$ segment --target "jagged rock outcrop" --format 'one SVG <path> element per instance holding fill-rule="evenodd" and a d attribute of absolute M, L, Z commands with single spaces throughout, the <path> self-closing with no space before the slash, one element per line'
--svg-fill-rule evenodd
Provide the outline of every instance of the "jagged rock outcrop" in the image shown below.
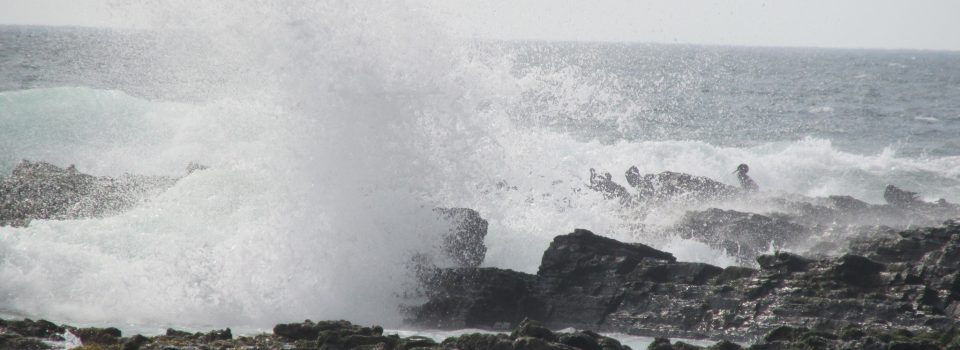
<path fill-rule="evenodd" d="M 624 243 L 597 236 L 585 230 L 557 237 L 545 253 L 540 270 L 534 275 L 498 270 L 497 274 L 508 275 L 511 281 L 522 281 L 518 297 L 541 302 L 545 310 L 513 308 L 509 319 L 540 316 L 545 325 L 554 328 L 577 327 L 655 336 L 704 337 L 745 341 L 781 326 L 808 327 L 815 325 L 839 328 L 849 326 L 876 325 L 934 331 L 943 331 L 957 325 L 960 305 L 960 223 L 949 222 L 939 227 L 909 230 L 878 238 L 865 237 L 853 241 L 849 253 L 843 256 L 810 258 L 788 253 L 762 255 L 757 258 L 759 269 L 740 267 L 721 268 L 703 263 L 678 262 L 668 253 L 641 245 Z M 499 288 L 506 282 L 487 276 L 465 283 L 435 284 L 429 303 L 459 298 L 442 311 L 411 313 L 411 323 L 442 328 L 478 327 L 492 329 L 495 317 L 475 318 L 462 317 L 449 325 L 445 316 L 464 312 L 455 305 L 473 306 L 485 304 L 480 299 L 472 300 L 471 290 Z M 470 275 L 471 269 L 442 270 L 437 274 Z M 528 316 L 517 310 L 534 310 Z"/>
<path fill-rule="evenodd" d="M 130 337 L 122 337 L 119 331 L 114 328 L 78 328 L 67 325 L 59 326 L 46 321 L 0 321 L 0 350 L 40 350 L 65 348 L 63 329 L 86 334 L 78 350 L 110 349 L 127 350 L 236 349 L 266 350 L 271 349 L 380 350 L 435 350 L 450 349 L 473 350 L 632 350 L 629 346 L 621 345 L 620 341 L 586 330 L 567 332 L 553 332 L 534 320 L 521 320 L 512 333 L 489 334 L 473 333 L 445 339 L 439 342 L 433 339 L 421 336 L 401 337 L 395 334 L 385 334 L 381 326 L 370 327 L 355 325 L 347 321 L 324 321 L 314 322 L 307 320 L 301 323 L 279 324 L 274 327 L 273 334 L 234 337 L 229 329 L 212 331 L 205 333 L 190 333 L 169 329 L 165 335 L 146 337 L 138 334 Z M 43 329 L 56 328 L 60 333 L 33 332 L 38 327 Z"/>
<path fill-rule="evenodd" d="M 487 249 L 484 243 L 484 239 L 487 233 L 488 225 L 487 220 L 483 219 L 477 211 L 467 208 L 437 208 L 433 210 L 438 214 L 438 218 L 446 223 L 450 227 L 443 237 L 441 249 L 445 255 L 460 267 L 477 267 L 483 262 Z"/>
<path fill-rule="evenodd" d="M 50 219 L 59 220 L 109 216 L 133 207 L 150 196 L 168 188 L 176 182 L 175 178 L 155 176 L 125 175 L 119 178 L 99 177 L 81 173 L 71 166 L 64 169 L 44 162 L 31 162 L 24 160 L 17 164 L 13 170 L 11 176 L 0 179 L 0 226 L 7 225 L 20 226 L 28 224 L 31 219 Z"/>
<path fill-rule="evenodd" d="M 735 350 L 748 348 L 754 350 L 783 349 L 866 349 L 889 350 L 921 350 L 960 349 L 960 330 L 956 329 L 935 332 L 927 331 L 917 331 L 901 328 L 887 328 L 868 325 L 864 327 L 849 326 L 838 329 L 829 327 L 816 327 L 812 329 L 805 327 L 793 327 L 785 326 L 776 328 L 748 346 L 724 341 L 713 345 L 704 347 L 689 344 L 681 341 L 673 342 L 666 338 L 657 338 L 648 346 L 647 350 Z"/>
<path fill-rule="evenodd" d="M 535 277 L 531 275 L 504 269 L 490 268 L 457 268 L 453 269 L 435 269 L 425 282 L 428 301 L 423 304 L 407 309 L 408 323 L 419 327 L 434 328 L 469 328 L 483 324 L 486 328 L 502 330 L 515 326 L 526 317 L 542 320 L 545 316 L 545 306 L 534 290 Z"/>
<path fill-rule="evenodd" d="M 600 193 L 607 199 L 618 199 L 622 205 L 628 205 L 632 202 L 633 197 L 626 188 L 612 180 L 612 175 L 608 172 L 602 171 L 599 173 L 593 168 L 589 168 L 590 175 L 588 188 Z"/>
<path fill-rule="evenodd" d="M 641 200 L 650 201 L 675 200 L 687 201 L 731 198 L 741 193 L 740 189 L 705 177 L 682 173 L 667 171 L 656 174 L 641 174 L 635 166 L 628 169 L 625 174 L 629 184 L 638 191 L 637 195 Z"/>
<path fill-rule="evenodd" d="M 791 222 L 781 217 L 774 217 L 757 214 L 712 208 L 702 211 L 688 211 L 675 225 L 672 230 L 685 239 L 693 239 L 707 243 L 713 247 L 724 251 L 728 254 L 737 258 L 740 265 L 752 265 L 758 254 L 774 249 L 778 250 L 809 238 L 811 229 L 802 225 Z"/>
<path fill-rule="evenodd" d="M 575 326 L 591 326 L 601 323 L 606 315 L 617 306 L 622 297 L 622 290 L 627 280 L 628 274 L 636 269 L 637 265 L 646 260 L 675 262 L 673 255 L 641 244 L 627 244 L 596 235 L 589 231 L 579 229 L 570 234 L 556 237 L 544 254 L 536 279 L 537 290 L 544 300 L 549 300 L 546 317 L 537 319 L 547 320 L 551 324 L 561 324 Z"/>

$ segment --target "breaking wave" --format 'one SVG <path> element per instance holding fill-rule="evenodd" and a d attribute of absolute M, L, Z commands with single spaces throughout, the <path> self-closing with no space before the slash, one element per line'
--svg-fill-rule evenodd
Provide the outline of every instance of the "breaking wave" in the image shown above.
<path fill-rule="evenodd" d="M 406 265 L 413 253 L 433 249 L 442 229 L 436 226 L 430 209 L 440 205 L 476 208 L 490 222 L 486 265 L 535 272 L 542 252 L 553 237 L 580 228 L 627 241 L 649 241 L 642 233 L 632 231 L 618 204 L 582 190 L 590 167 L 609 169 L 619 183 L 630 164 L 644 172 L 681 171 L 735 184 L 731 171 L 739 163 L 750 163 L 755 180 L 767 191 L 810 195 L 845 194 L 879 203 L 884 184 L 908 178 L 914 191 L 960 201 L 960 157 L 898 158 L 895 146 L 867 155 L 839 151 L 826 139 L 809 138 L 744 147 L 721 147 L 698 141 L 585 141 L 547 127 L 520 123 L 533 76 L 515 76 L 509 54 L 445 37 L 429 15 L 429 8 L 384 2 L 298 2 L 272 5 L 248 2 L 175 3 L 125 10 L 149 18 L 171 56 L 143 57 L 141 68 L 155 78 L 160 70 L 177 68 L 181 55 L 198 55 L 217 72 L 230 72 L 235 78 L 209 85 L 195 101 L 168 101 L 128 95 L 122 85 L 115 90 L 69 87 L 1 92 L 0 102 L 0 168 L 5 174 L 20 157 L 49 161 L 99 175 L 116 175 L 124 172 L 181 176 L 184 165 L 195 160 L 211 168 L 183 178 L 174 187 L 131 211 L 110 218 L 69 221 L 36 221 L 27 228 L 0 228 L 0 305 L 12 306 L 10 312 L 76 321 L 195 326 L 226 324 L 264 326 L 295 319 L 349 319 L 357 322 L 400 323 L 396 307 L 408 282 Z M 657 241 L 682 256 L 727 265 L 729 257 L 696 243 Z M 566 81 L 575 87 L 555 92 L 558 103 L 582 104 L 583 93 L 595 95 L 596 82 Z M 199 40 L 210 45 L 200 52 L 183 53 Z"/>

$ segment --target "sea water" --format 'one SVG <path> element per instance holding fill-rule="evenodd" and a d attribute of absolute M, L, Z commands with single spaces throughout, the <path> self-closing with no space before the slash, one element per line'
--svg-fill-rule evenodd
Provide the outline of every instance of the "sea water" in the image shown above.
<path fill-rule="evenodd" d="M 430 211 L 436 206 L 476 208 L 489 222 L 485 265 L 535 273 L 542 253 L 554 236 L 582 228 L 623 241 L 647 243 L 675 254 L 679 259 L 729 265 L 736 260 L 704 244 L 658 234 L 684 210 L 643 217 L 640 223 L 616 203 L 584 189 L 591 167 L 610 171 L 619 183 L 631 164 L 648 174 L 669 170 L 704 176 L 735 185 L 735 166 L 746 162 L 764 193 L 813 196 L 848 195 L 877 204 L 887 183 L 921 193 L 924 199 L 960 200 L 960 53 L 942 52 L 712 47 L 623 43 L 514 42 L 466 40 L 448 32 L 427 6 L 370 1 L 272 4 L 227 1 L 196 4 L 175 1 L 116 10 L 141 22 L 136 29 L 0 27 L 0 174 L 7 174 L 20 159 L 46 161 L 96 175 L 115 176 L 125 173 L 183 176 L 186 164 L 197 161 L 211 168 L 185 177 L 167 191 L 128 212 L 113 217 L 65 221 L 35 221 L 27 228 L 0 227 L 0 307 L 4 313 L 84 324 L 108 324 L 160 329 L 167 327 L 267 329 L 276 323 L 310 319 L 346 319 L 360 323 L 399 327 L 402 317 L 397 310 L 411 284 L 408 267 L 411 255 L 435 250 L 441 232 Z"/>

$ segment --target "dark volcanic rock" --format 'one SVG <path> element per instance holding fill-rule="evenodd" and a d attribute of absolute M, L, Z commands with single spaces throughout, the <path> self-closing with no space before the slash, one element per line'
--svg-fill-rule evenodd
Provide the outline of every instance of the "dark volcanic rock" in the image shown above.
<path fill-rule="evenodd" d="M 548 316 L 545 320 L 551 325 L 594 326 L 601 323 L 606 315 L 617 308 L 622 298 L 627 277 L 642 262 L 646 260 L 672 262 L 676 260 L 673 255 L 641 244 L 629 244 L 596 235 L 586 230 L 578 229 L 570 234 L 556 237 L 544 254 L 538 274 L 538 290 L 549 302 Z"/>
<path fill-rule="evenodd" d="M 137 334 L 123 342 L 121 349 L 124 350 L 138 350 L 145 344 L 149 343 L 150 339 L 139 334 Z"/>
<path fill-rule="evenodd" d="M 0 180 L 0 225 L 25 225 L 34 219 L 71 219 L 108 216 L 130 208 L 144 200 L 151 195 L 172 186 L 176 179 L 165 177 L 157 177 L 126 175 L 119 178 L 97 177 L 78 172 L 73 166 L 63 169 L 47 163 L 39 162 L 34 163 L 24 160 L 17 164 L 10 176 Z"/>
<path fill-rule="evenodd" d="M 474 210 L 466 208 L 438 208 L 434 210 L 438 214 L 440 219 L 446 221 L 450 227 L 442 242 L 442 251 L 459 267 L 477 267 L 483 262 L 487 249 L 484 243 L 484 239 L 487 233 L 488 222 L 484 219 Z"/>
<path fill-rule="evenodd" d="M 543 319 L 545 308 L 543 302 L 535 294 L 533 288 L 534 276 L 518 272 L 493 268 L 459 268 L 438 270 L 428 281 L 429 301 L 424 304 L 408 310 L 409 318 L 407 322 L 419 326 L 434 328 L 476 328 L 503 329 L 514 326 L 527 317 Z"/>
<path fill-rule="evenodd" d="M 757 258 L 757 261 L 761 269 L 783 273 L 789 273 L 806 271 L 812 262 L 811 260 L 794 254 L 783 252 L 778 252 L 772 255 L 762 255 Z"/>
<path fill-rule="evenodd" d="M 623 273 L 631 271 L 641 260 L 648 259 L 671 261 L 677 261 L 673 255 L 642 244 L 628 244 L 594 234 L 590 231 L 582 229 L 577 229 L 572 233 L 556 237 L 544 253 L 538 273 L 542 277 L 562 277 L 579 276 L 594 271 L 612 271 Z"/>
<path fill-rule="evenodd" d="M 673 228 L 684 239 L 694 239 L 707 243 L 716 248 L 724 250 L 729 254 L 736 257 L 741 264 L 749 264 L 762 252 L 767 251 L 771 248 L 779 249 L 805 239 L 810 235 L 810 231 L 804 226 L 790 222 L 784 219 L 757 214 L 711 208 L 704 211 L 695 211 L 687 212 Z"/>
<path fill-rule="evenodd" d="M 25 337 L 13 334 L 0 334 L 0 350 L 41 350 L 50 349 L 51 347 L 42 342 L 41 339 Z"/>
<path fill-rule="evenodd" d="M 548 330 L 535 321 L 525 320 L 510 334 L 467 334 L 448 338 L 439 343 L 429 338 L 417 336 L 403 338 L 393 334 L 384 335 L 380 326 L 366 327 L 353 324 L 347 321 L 327 321 L 313 322 L 308 320 L 302 323 L 279 324 L 274 327 L 280 333 L 233 337 L 227 329 L 194 334 L 170 329 L 164 336 L 146 337 L 139 334 L 129 338 L 119 338 L 112 343 L 84 340 L 84 344 L 78 349 L 155 350 L 206 349 L 249 349 L 253 350 L 282 349 L 367 350 L 442 350 L 446 349 L 481 350 L 633 350 L 615 340 L 590 331 L 563 332 L 555 333 Z M 43 342 L 47 338 L 26 336 L 8 332 L 6 326 L 0 326 L 0 350 L 34 350 L 62 348 L 60 344 L 53 348 Z M 120 333 L 112 328 L 97 329 L 91 328 L 79 329 L 68 325 L 63 328 L 98 337 L 105 335 L 112 337 Z M 20 321 L 6 321 L 0 320 L 0 324 L 24 324 Z"/>
<path fill-rule="evenodd" d="M 749 349 L 755 350 L 778 349 L 862 349 L 895 350 L 921 350 L 954 349 L 960 348 L 960 333 L 955 329 L 937 332 L 923 331 L 918 332 L 900 328 L 891 329 L 874 325 L 866 325 L 862 327 L 845 327 L 841 329 L 830 328 L 816 329 L 809 329 L 805 327 L 780 327 L 773 330 L 765 336 L 757 340 Z M 671 343 L 669 339 L 659 338 L 647 349 L 677 350 L 682 349 L 742 349 L 740 345 L 727 342 L 721 342 L 708 347 L 694 346 L 680 342 Z"/>
<path fill-rule="evenodd" d="M 632 196 L 626 188 L 612 180 L 612 175 L 608 172 L 597 173 L 596 169 L 590 168 L 590 181 L 588 188 L 601 193 L 606 199 L 618 199 L 621 203 L 625 205 L 629 204 L 632 199 Z"/>
<path fill-rule="evenodd" d="M 6 331 L 15 333 L 22 336 L 51 339 L 56 338 L 65 331 L 65 328 L 45 320 L 34 321 L 30 319 L 23 319 L 25 320 L 13 321 L 8 321 L 0 320 L 0 328 Z"/>
<path fill-rule="evenodd" d="M 273 328 L 274 335 L 290 340 L 316 340 L 320 335 L 324 334 L 328 337 L 335 335 L 337 336 L 362 335 L 366 336 L 375 335 L 382 335 L 382 328 L 378 327 L 370 328 L 358 326 L 344 320 L 336 321 L 326 321 L 314 322 L 307 320 L 301 323 L 285 324 L 278 324 Z"/>
<path fill-rule="evenodd" d="M 707 337 L 744 341 L 782 326 L 839 328 L 878 325 L 941 332 L 958 326 L 956 319 L 960 316 L 960 223 L 950 222 L 944 226 L 904 231 L 892 235 L 854 240 L 850 253 L 839 257 L 810 258 L 784 252 L 757 257 L 760 270 L 741 267 L 722 268 L 700 263 L 678 262 L 669 254 L 641 245 L 623 243 L 597 236 L 584 230 L 557 237 L 545 253 L 537 276 L 495 270 L 523 288 L 503 288 L 505 280 L 489 277 L 473 279 L 464 284 L 455 283 L 438 285 L 427 305 L 444 305 L 433 312 L 415 314 L 416 324 L 445 328 L 493 326 L 497 317 L 484 313 L 485 322 L 464 322 L 465 317 L 445 318 L 449 315 L 463 315 L 481 305 L 507 304 L 511 293 L 517 293 L 514 299 L 537 300 L 545 309 L 511 306 L 507 318 L 538 317 L 550 328 L 579 327 L 644 335 L 700 338 Z M 497 303 L 483 302 L 471 293 L 493 288 L 504 292 Z M 805 340 L 811 346 L 830 343 L 830 337 L 810 333 Z M 469 276 L 470 269 L 457 269 L 440 272 Z"/>
<path fill-rule="evenodd" d="M 112 327 L 106 328 L 94 328 L 80 328 L 70 329 L 71 333 L 80 338 L 81 342 L 85 344 L 101 344 L 106 345 L 119 344 L 122 334 L 120 330 Z"/>
<path fill-rule="evenodd" d="M 626 171 L 626 177 L 630 185 L 638 190 L 638 198 L 645 200 L 697 200 L 730 198 L 741 193 L 738 188 L 705 177 L 667 171 L 656 174 L 649 174 L 641 175 L 636 167 L 632 167 Z"/>

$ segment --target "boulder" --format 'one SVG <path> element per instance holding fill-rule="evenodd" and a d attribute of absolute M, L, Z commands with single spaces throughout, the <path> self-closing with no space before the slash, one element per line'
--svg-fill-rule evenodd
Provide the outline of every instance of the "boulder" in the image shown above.
<path fill-rule="evenodd" d="M 542 319 L 544 315 L 544 302 L 534 293 L 533 286 L 535 276 L 513 271 L 494 268 L 455 268 L 437 270 L 433 277 L 425 281 L 428 300 L 425 304 L 405 309 L 408 316 L 406 322 L 418 326 L 445 329 L 475 328 L 500 329 L 516 326 L 526 317 Z"/>
<path fill-rule="evenodd" d="M 34 321 L 30 319 L 23 319 L 25 320 L 13 321 L 8 321 L 0 320 L 0 329 L 6 330 L 8 332 L 12 332 L 25 337 L 48 338 L 57 337 L 65 331 L 65 328 L 45 320 Z"/>
<path fill-rule="evenodd" d="M 441 248 L 445 255 L 459 267 L 477 267 L 483 262 L 487 249 L 484 243 L 484 239 L 487 233 L 488 223 L 477 211 L 467 208 L 437 208 L 433 211 L 438 214 L 438 219 L 444 221 L 449 227 L 448 232 L 444 235 Z"/>
<path fill-rule="evenodd" d="M 597 235 L 586 229 L 577 229 L 572 233 L 556 237 L 544 253 L 538 273 L 542 277 L 581 277 L 596 271 L 611 271 L 621 274 L 625 274 L 631 271 L 641 260 L 648 259 L 671 261 L 677 261 L 673 255 L 639 243 L 633 244 L 625 243 Z"/>
<path fill-rule="evenodd" d="M 84 344 L 96 344 L 109 345 L 120 344 L 122 335 L 121 331 L 118 329 L 113 327 L 103 328 L 97 328 L 91 327 L 89 328 L 81 328 L 71 329 L 71 333 L 78 337 Z"/>
<path fill-rule="evenodd" d="M 602 322 L 608 313 L 616 308 L 622 298 L 628 275 L 635 270 L 642 261 L 648 260 L 672 262 L 676 260 L 673 255 L 642 244 L 628 244 L 597 235 L 587 230 L 577 229 L 572 233 L 556 237 L 544 253 L 538 273 L 538 291 L 549 304 L 547 323 L 552 326 L 563 325 L 567 326 L 594 327 Z"/>
<path fill-rule="evenodd" d="M 131 337 L 123 342 L 121 349 L 124 350 L 138 350 L 144 345 L 150 342 L 150 339 L 142 335 L 138 334 L 132 337 Z"/>

